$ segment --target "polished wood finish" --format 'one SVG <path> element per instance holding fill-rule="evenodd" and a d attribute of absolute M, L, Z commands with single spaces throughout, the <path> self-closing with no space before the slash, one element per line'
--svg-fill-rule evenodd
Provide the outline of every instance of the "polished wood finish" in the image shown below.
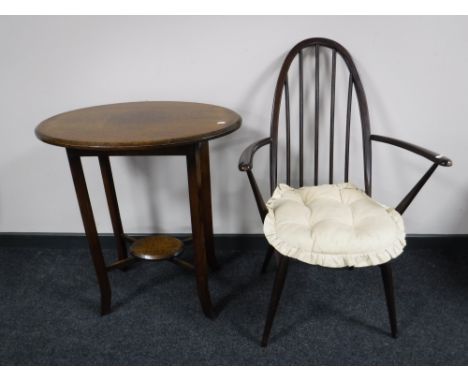
<path fill-rule="evenodd" d="M 99 285 L 101 296 L 101 314 L 104 315 L 110 313 L 111 307 L 111 290 L 106 267 L 104 260 L 91 205 L 80 157 L 71 151 L 67 149 L 68 158 L 76 193 L 85 231 L 87 237 L 92 258 Z"/>
<path fill-rule="evenodd" d="M 266 206 L 263 202 L 263 199 L 257 183 L 252 171 L 248 170 L 247 173 L 248 178 L 255 197 L 257 202 L 257 206 L 259 210 L 260 215 L 263 221 L 268 211 Z"/>
<path fill-rule="evenodd" d="M 289 258 L 283 255 L 279 255 L 279 263 L 277 269 L 270 302 L 268 309 L 266 321 L 262 338 L 261 344 L 262 348 L 267 346 L 273 322 L 277 309 L 284 285 L 286 277 L 289 262 Z"/>
<path fill-rule="evenodd" d="M 451 160 L 445 156 L 424 148 L 404 141 L 393 138 L 377 135 L 371 135 L 370 139 L 373 141 L 385 143 L 401 148 L 423 157 L 429 160 L 433 163 L 423 176 L 420 179 L 416 184 L 400 202 L 395 209 L 401 214 L 403 214 L 425 184 L 436 170 L 438 166 L 449 167 L 453 164 Z"/>
<path fill-rule="evenodd" d="M 304 167 L 304 138 L 303 140 L 304 132 L 304 108 L 303 71 L 303 55 L 302 50 L 298 52 L 299 62 L 299 114 L 300 112 L 299 119 L 299 187 L 303 187 Z"/>
<path fill-rule="evenodd" d="M 66 147 L 81 214 L 101 294 L 101 314 L 108 314 L 111 310 L 111 289 L 107 273 L 115 269 L 124 269 L 136 261 L 136 257 L 127 257 L 126 241 L 132 242 L 131 250 L 134 255 L 144 259 L 159 260 L 167 259 L 188 270 L 195 270 L 198 294 L 203 311 L 209 317 L 214 317 L 208 285 L 207 263 L 213 270 L 218 267 L 214 251 L 212 218 L 209 149 L 208 140 L 228 134 L 240 127 L 241 117 L 231 110 L 212 105 L 182 102 L 135 102 L 131 103 L 98 106 L 64 113 L 47 119 L 36 128 L 38 138 L 48 143 Z M 110 162 L 110 156 L 127 156 L 132 155 L 180 155 L 186 157 L 195 255 L 195 266 L 174 256 L 182 251 L 183 245 L 180 240 L 172 238 L 150 238 L 137 240 L 126 235 L 123 230 Z M 94 156 L 98 157 L 117 248 L 118 260 L 106 267 L 99 240 L 81 162 L 83 156 Z"/>
<path fill-rule="evenodd" d="M 178 145 L 213 139 L 230 133 L 239 128 L 241 121 L 240 116 L 231 110 L 219 106 L 187 102 L 132 102 L 89 107 L 60 114 L 43 121 L 36 129 L 36 134 L 38 138 L 47 143 L 74 149 L 89 150 L 119 151 L 124 149 L 139 150 L 146 150 L 167 145 Z"/>
<path fill-rule="evenodd" d="M 209 144 L 206 140 L 205 142 L 200 143 L 200 148 L 201 180 L 202 188 L 200 189 L 202 200 L 204 207 L 202 214 L 204 229 L 204 236 L 206 247 L 206 256 L 208 264 L 212 270 L 217 270 L 219 266 L 214 253 L 214 243 L 212 239 L 213 235 L 213 231 L 211 198 L 211 184 L 210 169 L 209 148 Z"/>
<path fill-rule="evenodd" d="M 348 91 L 348 96 L 346 118 L 346 127 L 345 150 L 345 166 L 344 181 L 347 182 L 349 181 L 349 162 L 350 140 L 351 114 L 352 103 L 352 99 L 353 79 L 351 73 L 349 76 Z"/>
<path fill-rule="evenodd" d="M 331 85 L 330 92 L 331 96 L 330 103 L 330 135 L 329 158 L 329 183 L 331 184 L 333 183 L 334 157 L 334 139 L 335 117 L 335 102 L 336 80 L 336 50 L 332 48 L 332 64 Z"/>
<path fill-rule="evenodd" d="M 383 281 L 386 300 L 390 322 L 391 329 L 391 333 L 393 338 L 397 338 L 398 335 L 396 310 L 394 292 L 393 280 L 391 263 L 389 262 L 380 265 L 381 272 Z"/>
<path fill-rule="evenodd" d="M 194 270 L 194 265 L 178 257 L 173 257 L 167 260 L 169 261 L 185 269 L 185 270 L 192 271 Z"/>
<path fill-rule="evenodd" d="M 116 195 L 109 157 L 105 155 L 99 155 L 99 162 L 105 190 L 111 221 L 116 242 L 116 247 L 119 261 L 127 258 L 127 251 L 126 240 L 121 220 L 117 197 Z"/>
<path fill-rule="evenodd" d="M 443 155 L 432 151 L 417 145 L 401 140 L 389 137 L 378 135 L 372 134 L 370 138 L 373 141 L 385 143 L 404 149 L 413 153 L 421 156 L 429 160 L 438 165 L 445 167 L 449 167 L 453 165 L 453 163 L 450 159 Z"/>
<path fill-rule="evenodd" d="M 291 180 L 291 136 L 290 129 L 291 131 L 290 124 L 290 104 L 289 87 L 288 78 L 286 77 L 284 88 L 285 101 L 285 105 L 286 139 L 286 158 L 287 162 L 286 166 L 287 176 L 287 183 L 290 184 Z"/>
<path fill-rule="evenodd" d="M 156 261 L 167 260 L 182 253 L 184 249 L 184 246 L 182 241 L 174 237 L 160 235 L 162 236 L 152 236 L 143 238 L 135 241 L 130 248 L 130 253 L 134 256 L 146 260 Z"/>
<path fill-rule="evenodd" d="M 270 132 L 270 136 L 252 144 L 245 149 L 239 158 L 239 169 L 247 174 L 262 221 L 263 222 L 268 211 L 253 172 L 254 155 L 261 148 L 268 145 L 270 149 L 270 193 L 272 194 L 277 185 L 283 181 L 278 180 L 278 146 L 280 142 L 278 138 L 281 103 L 285 101 L 286 129 L 286 183 L 292 185 L 291 173 L 290 134 L 289 112 L 290 108 L 288 74 L 292 69 L 292 62 L 297 59 L 299 72 L 298 76 L 299 88 L 298 106 L 299 112 L 298 127 L 299 131 L 298 180 L 299 186 L 303 186 L 304 170 L 304 87 L 303 64 L 305 52 L 314 49 L 311 58 L 315 60 L 315 117 L 313 126 L 314 130 L 314 178 L 314 185 L 318 184 L 319 133 L 320 55 L 331 55 L 330 112 L 330 129 L 328 183 L 334 183 L 334 147 L 336 129 L 335 118 L 337 55 L 341 58 L 348 70 L 348 82 L 345 123 L 344 166 L 344 180 L 349 181 L 350 156 L 351 116 L 354 92 L 358 103 L 363 150 L 364 190 L 371 197 L 372 189 L 372 141 L 386 143 L 407 150 L 430 160 L 433 164 L 397 206 L 396 210 L 401 213 L 405 211 L 438 166 L 452 166 L 452 161 L 446 157 L 418 146 L 399 140 L 370 133 L 370 121 L 366 95 L 356 67 L 349 53 L 343 46 L 332 40 L 323 38 L 310 38 L 298 43 L 289 51 L 284 60 L 275 86 Z M 396 313 L 394 305 L 393 284 L 391 268 L 388 263 L 381 266 L 392 330 L 392 334 L 396 335 Z M 278 272 L 266 324 L 262 345 L 266 345 L 276 309 L 284 276 L 279 277 Z M 272 251 L 268 249 L 262 268 L 264 272 L 272 256 Z"/>
<path fill-rule="evenodd" d="M 125 259 L 119 260 L 118 260 L 107 266 L 106 267 L 106 271 L 111 271 L 117 269 L 124 270 L 126 269 L 133 264 L 139 261 L 141 259 L 134 257 L 126 257 Z"/>
<path fill-rule="evenodd" d="M 239 162 L 239 171 L 248 171 L 253 169 L 253 162 L 254 156 L 257 150 L 266 145 L 271 144 L 272 141 L 270 137 L 267 137 L 256 142 L 248 146 L 242 153 Z"/>
<path fill-rule="evenodd" d="M 262 267 L 261 271 L 262 275 L 264 272 L 265 274 L 268 267 L 270 261 L 274 252 L 274 248 L 270 245 L 268 245 L 267 250 Z"/>
<path fill-rule="evenodd" d="M 408 193 L 397 206 L 395 209 L 401 214 L 403 214 L 417 195 L 424 185 L 432 175 L 438 166 L 435 162 L 421 178 L 417 183 Z"/>
<path fill-rule="evenodd" d="M 315 45 L 315 108 L 314 112 L 315 116 L 314 121 L 315 119 L 314 128 L 314 185 L 318 185 L 319 160 L 319 114 L 320 116 L 319 109 L 319 70 L 320 66 L 319 53 L 319 45 Z"/>
<path fill-rule="evenodd" d="M 245 149 L 242 154 L 239 161 L 239 170 L 246 172 L 251 186 L 262 221 L 263 221 L 267 213 L 267 208 L 262 195 L 260 191 L 257 183 L 252 171 L 253 167 L 253 159 L 255 154 L 258 149 L 266 145 L 271 144 L 271 139 L 272 138 L 268 137 L 252 144 Z"/>
<path fill-rule="evenodd" d="M 189 195 L 191 214 L 192 231 L 195 250 L 195 266 L 197 286 L 198 293 L 202 308 L 207 317 L 213 318 L 214 314 L 208 288 L 207 267 L 207 254 L 205 228 L 203 216 L 204 211 L 203 206 L 204 199 L 203 194 L 202 180 L 201 145 L 199 142 L 187 156 L 187 165 L 188 177 Z"/>
<path fill-rule="evenodd" d="M 303 77 L 301 73 L 303 69 L 304 52 L 310 48 L 314 48 L 314 58 L 316 63 L 315 70 L 315 77 L 316 111 L 318 111 L 319 102 L 318 98 L 319 94 L 319 84 L 317 80 L 319 78 L 320 64 L 317 65 L 319 56 L 319 51 L 323 51 L 323 54 L 331 54 L 333 64 L 333 55 L 338 54 L 344 62 L 347 68 L 355 90 L 358 102 L 360 115 L 364 154 L 364 176 L 365 190 L 368 195 L 371 195 L 371 166 L 370 122 L 366 96 L 360 78 L 359 74 L 349 53 L 343 46 L 332 40 L 324 38 L 312 38 L 300 42 L 291 49 L 284 60 L 279 74 L 275 89 L 272 115 L 270 131 L 271 142 L 270 151 L 270 189 L 272 193 L 278 183 L 278 173 L 277 162 L 279 139 L 278 141 L 279 119 L 284 89 L 284 83 L 291 68 L 292 63 L 297 57 L 299 64 L 299 137 L 299 186 L 303 186 L 304 166 L 303 159 L 304 155 L 302 149 L 304 143 L 303 124 L 304 105 L 303 94 Z M 318 128 L 315 132 L 314 153 L 314 157 L 316 165 L 314 165 L 314 184 L 318 177 Z M 318 126 L 319 116 L 317 112 L 315 115 L 316 126 Z"/>

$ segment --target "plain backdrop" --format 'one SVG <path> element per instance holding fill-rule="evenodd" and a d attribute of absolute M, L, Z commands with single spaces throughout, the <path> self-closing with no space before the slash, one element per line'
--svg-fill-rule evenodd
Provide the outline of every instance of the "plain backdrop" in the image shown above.
<path fill-rule="evenodd" d="M 237 169 L 238 156 L 249 143 L 268 135 L 273 91 L 282 60 L 289 49 L 301 39 L 319 36 L 335 39 L 348 48 L 356 63 L 368 97 L 372 132 L 399 138 L 427 147 L 450 157 L 454 162 L 453 168 L 439 168 L 404 216 L 408 233 L 437 234 L 460 234 L 468 232 L 468 142 L 468 74 L 468 17 L 401 17 L 287 16 L 261 17 L 227 16 L 37 17 L 0 17 L 0 232 L 84 232 L 64 149 L 42 143 L 34 136 L 34 129 L 40 121 L 58 113 L 91 105 L 144 100 L 179 100 L 218 104 L 233 109 L 243 117 L 241 130 L 210 143 L 214 233 L 260 233 L 262 226 L 246 176 Z M 112 158 L 114 174 L 124 227 L 127 232 L 191 232 L 185 162 L 183 157 Z M 373 147 L 374 197 L 388 205 L 396 205 L 430 165 L 429 161 L 376 142 Z M 97 160 L 87 157 L 84 165 L 99 232 L 112 232 Z M 254 168 L 265 197 L 268 193 L 267 153 L 259 152 Z"/>

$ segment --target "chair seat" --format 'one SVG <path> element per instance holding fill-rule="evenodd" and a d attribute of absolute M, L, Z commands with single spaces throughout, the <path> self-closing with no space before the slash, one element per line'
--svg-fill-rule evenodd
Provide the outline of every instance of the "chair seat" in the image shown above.
<path fill-rule="evenodd" d="M 295 189 L 285 184 L 279 185 L 267 203 L 268 213 L 264 222 L 264 233 L 269 243 L 281 254 L 311 264 L 334 268 L 345 267 L 362 267 L 382 264 L 400 255 L 406 245 L 403 218 L 395 209 L 387 207 L 375 201 L 351 183 L 342 183 Z"/>

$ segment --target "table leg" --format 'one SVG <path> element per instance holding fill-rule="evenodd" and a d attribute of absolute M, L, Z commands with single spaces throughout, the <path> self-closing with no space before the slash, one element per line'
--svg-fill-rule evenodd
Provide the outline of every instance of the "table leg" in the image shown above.
<path fill-rule="evenodd" d="M 109 156 L 105 155 L 99 155 L 99 162 L 105 190 L 109 211 L 111 218 L 112 225 L 117 248 L 118 259 L 123 260 L 127 258 L 127 249 L 120 213 L 112 173 Z"/>
<path fill-rule="evenodd" d="M 210 318 L 214 318 L 212 305 L 208 286 L 207 259 L 206 245 L 204 227 L 203 214 L 207 212 L 202 210 L 204 206 L 202 195 L 203 191 L 202 189 L 201 150 L 201 145 L 197 143 L 192 147 L 187 155 L 187 166 L 191 219 L 193 240 L 195 255 L 195 268 L 198 294 L 203 311 L 206 316 Z"/>
<path fill-rule="evenodd" d="M 218 269 L 219 267 L 217 260 L 215 256 L 213 235 L 212 212 L 211 187 L 210 174 L 209 146 L 208 141 L 201 143 L 200 157 L 201 165 L 201 179 L 203 211 L 202 218 L 203 216 L 204 232 L 207 260 L 211 269 Z"/>
<path fill-rule="evenodd" d="M 96 273 L 101 295 L 101 314 L 104 315 L 110 313 L 111 307 L 111 289 L 99 240 L 90 200 L 85 179 L 80 156 L 72 151 L 68 149 L 67 154 L 79 205 L 85 231 Z"/>

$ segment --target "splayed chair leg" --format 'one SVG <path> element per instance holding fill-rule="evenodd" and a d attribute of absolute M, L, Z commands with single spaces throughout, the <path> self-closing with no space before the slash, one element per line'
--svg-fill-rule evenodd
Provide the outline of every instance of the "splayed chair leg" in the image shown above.
<path fill-rule="evenodd" d="M 264 261 L 262 267 L 261 272 L 263 275 L 266 271 L 271 259 L 274 252 L 274 248 L 270 245 L 268 245 L 267 251 L 265 255 Z"/>
<path fill-rule="evenodd" d="M 269 306 L 261 344 L 262 347 L 266 347 L 268 342 L 273 322 L 278 305 L 281 295 L 286 277 L 289 260 L 287 256 L 280 255 L 279 262 L 275 278 L 273 289 Z"/>
<path fill-rule="evenodd" d="M 395 302 L 393 280 L 391 263 L 386 263 L 380 265 L 381 272 L 384 285 L 385 294 L 388 311 L 390 322 L 391 330 L 391 334 L 393 338 L 397 338 L 398 334 L 397 323 Z"/>

